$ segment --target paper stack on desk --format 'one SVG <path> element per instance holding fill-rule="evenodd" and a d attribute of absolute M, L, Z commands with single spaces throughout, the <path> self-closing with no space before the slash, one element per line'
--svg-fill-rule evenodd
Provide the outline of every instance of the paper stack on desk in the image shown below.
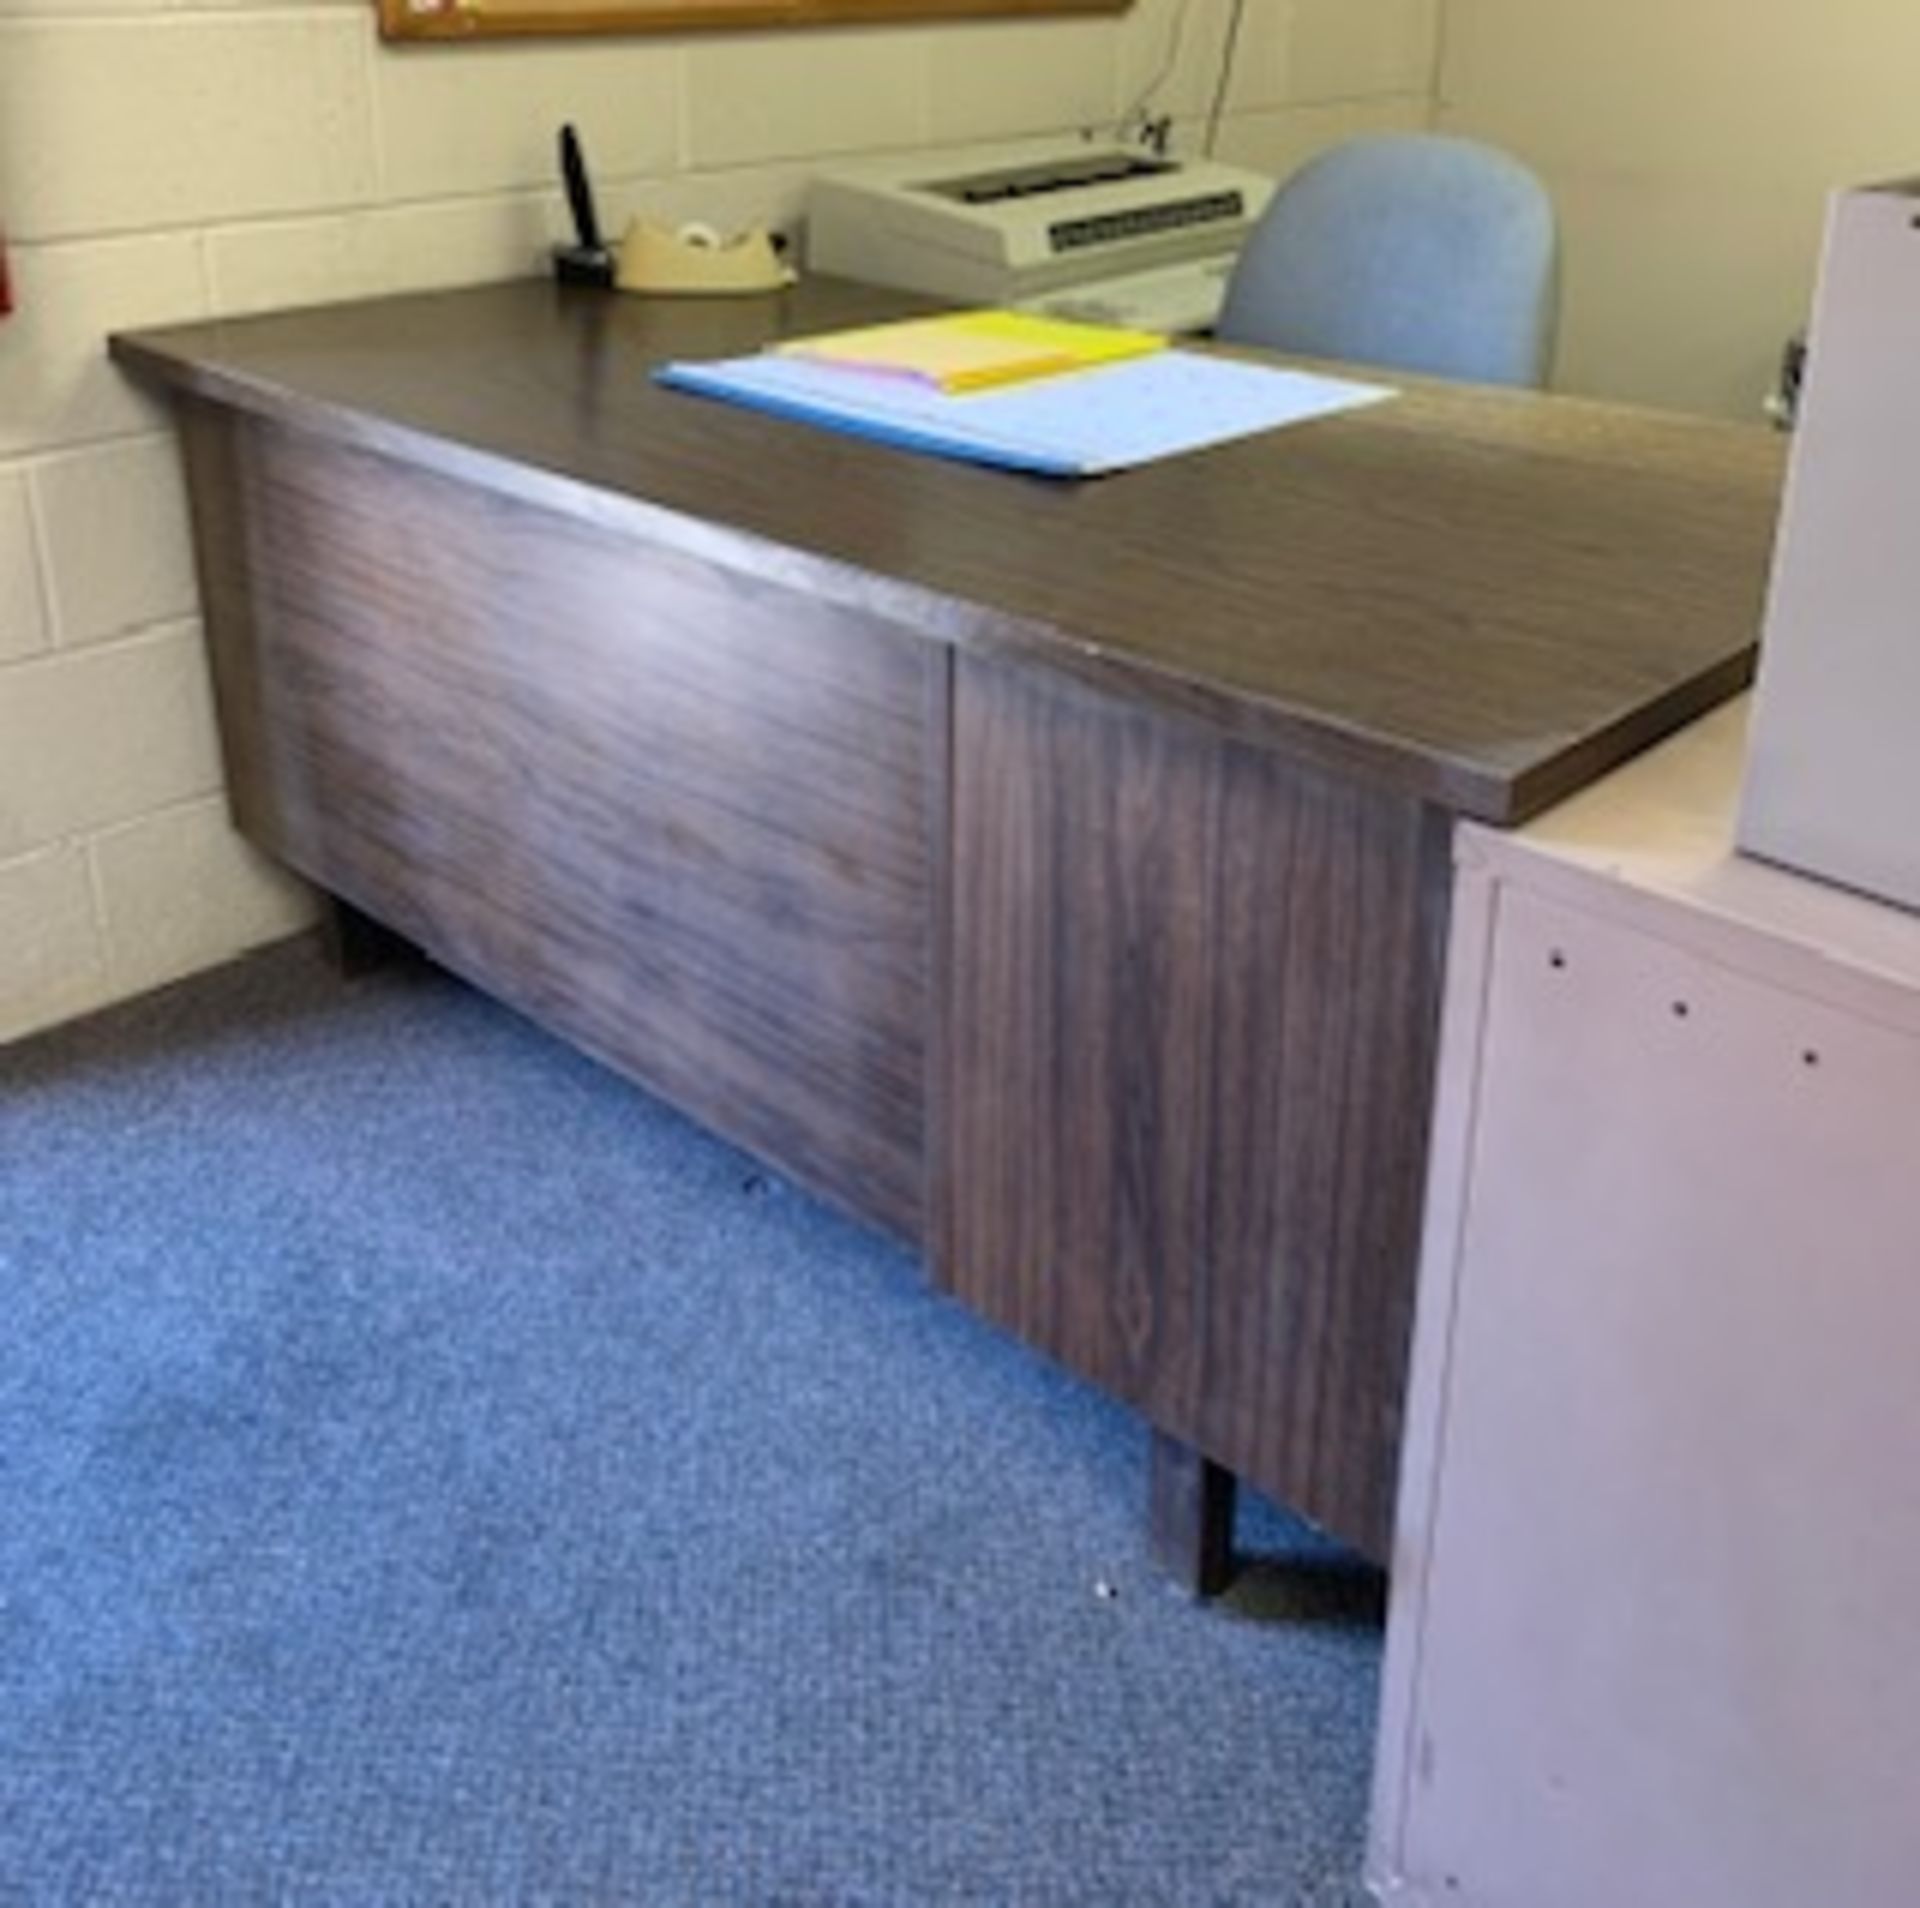
<path fill-rule="evenodd" d="M 1086 368 L 1045 375 L 1035 371 L 989 377 L 953 352 L 920 362 L 915 375 L 875 375 L 873 336 L 897 327 L 877 327 L 850 357 L 834 354 L 859 332 L 794 343 L 762 354 L 712 363 L 672 363 L 654 373 L 661 384 L 908 449 L 1038 474 L 1076 477 L 1097 475 L 1381 401 L 1395 394 L 1384 387 L 1183 350 L 1160 350 L 1157 335 L 1114 332 L 1115 340 L 1151 339 L 1147 356 L 1120 344 Z M 1054 331 L 1099 333 L 1103 327 L 1049 326 Z M 956 375 L 975 378 L 971 386 L 941 386 Z"/>

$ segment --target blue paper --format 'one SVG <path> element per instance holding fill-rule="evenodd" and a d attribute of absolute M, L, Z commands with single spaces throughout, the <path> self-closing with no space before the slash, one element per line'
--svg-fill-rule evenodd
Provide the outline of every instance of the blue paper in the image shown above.
<path fill-rule="evenodd" d="M 769 354 L 710 363 L 672 363 L 654 373 L 661 384 L 915 450 L 1044 475 L 1092 476 L 1375 403 L 1395 395 L 1385 387 L 1191 352 L 1169 350 L 1118 364 L 953 396 L 911 380 Z"/>

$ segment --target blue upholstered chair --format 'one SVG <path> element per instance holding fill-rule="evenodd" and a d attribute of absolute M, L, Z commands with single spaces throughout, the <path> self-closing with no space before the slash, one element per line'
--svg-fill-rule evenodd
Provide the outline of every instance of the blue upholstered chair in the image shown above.
<path fill-rule="evenodd" d="M 1307 355 L 1338 358 L 1478 382 L 1539 386 L 1546 378 L 1557 317 L 1556 227 L 1551 201 L 1539 181 L 1513 158 L 1475 142 L 1440 135 L 1408 134 L 1358 137 L 1309 162 L 1276 192 L 1235 267 L 1216 329 L 1221 339 Z"/>

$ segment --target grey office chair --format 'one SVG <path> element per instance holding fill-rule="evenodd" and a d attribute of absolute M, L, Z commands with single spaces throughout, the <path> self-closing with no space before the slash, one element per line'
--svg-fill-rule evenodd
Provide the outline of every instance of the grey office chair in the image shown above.
<path fill-rule="evenodd" d="M 1276 191 L 1232 273 L 1216 331 L 1223 340 L 1479 382 L 1539 386 L 1546 377 L 1557 319 L 1557 241 L 1553 206 L 1544 188 L 1521 163 L 1489 147 L 1455 137 L 1410 134 L 1357 137 L 1310 162 Z"/>

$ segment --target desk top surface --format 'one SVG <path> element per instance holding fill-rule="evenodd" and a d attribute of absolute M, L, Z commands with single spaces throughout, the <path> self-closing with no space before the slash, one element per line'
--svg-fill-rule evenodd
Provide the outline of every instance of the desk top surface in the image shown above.
<path fill-rule="evenodd" d="M 527 282 L 124 335 L 113 346 L 122 363 L 174 387 L 652 535 L 747 571 L 832 592 L 965 647 L 1016 654 L 1498 823 L 1523 819 L 1739 688 L 1751 670 L 1784 458 L 1765 429 L 1522 393 L 1410 383 L 1396 401 L 1097 480 L 1066 483 L 947 463 L 656 388 L 646 367 L 671 357 L 732 356 L 786 336 L 920 309 L 903 295 L 816 278 L 780 296 L 655 301 Z"/>

